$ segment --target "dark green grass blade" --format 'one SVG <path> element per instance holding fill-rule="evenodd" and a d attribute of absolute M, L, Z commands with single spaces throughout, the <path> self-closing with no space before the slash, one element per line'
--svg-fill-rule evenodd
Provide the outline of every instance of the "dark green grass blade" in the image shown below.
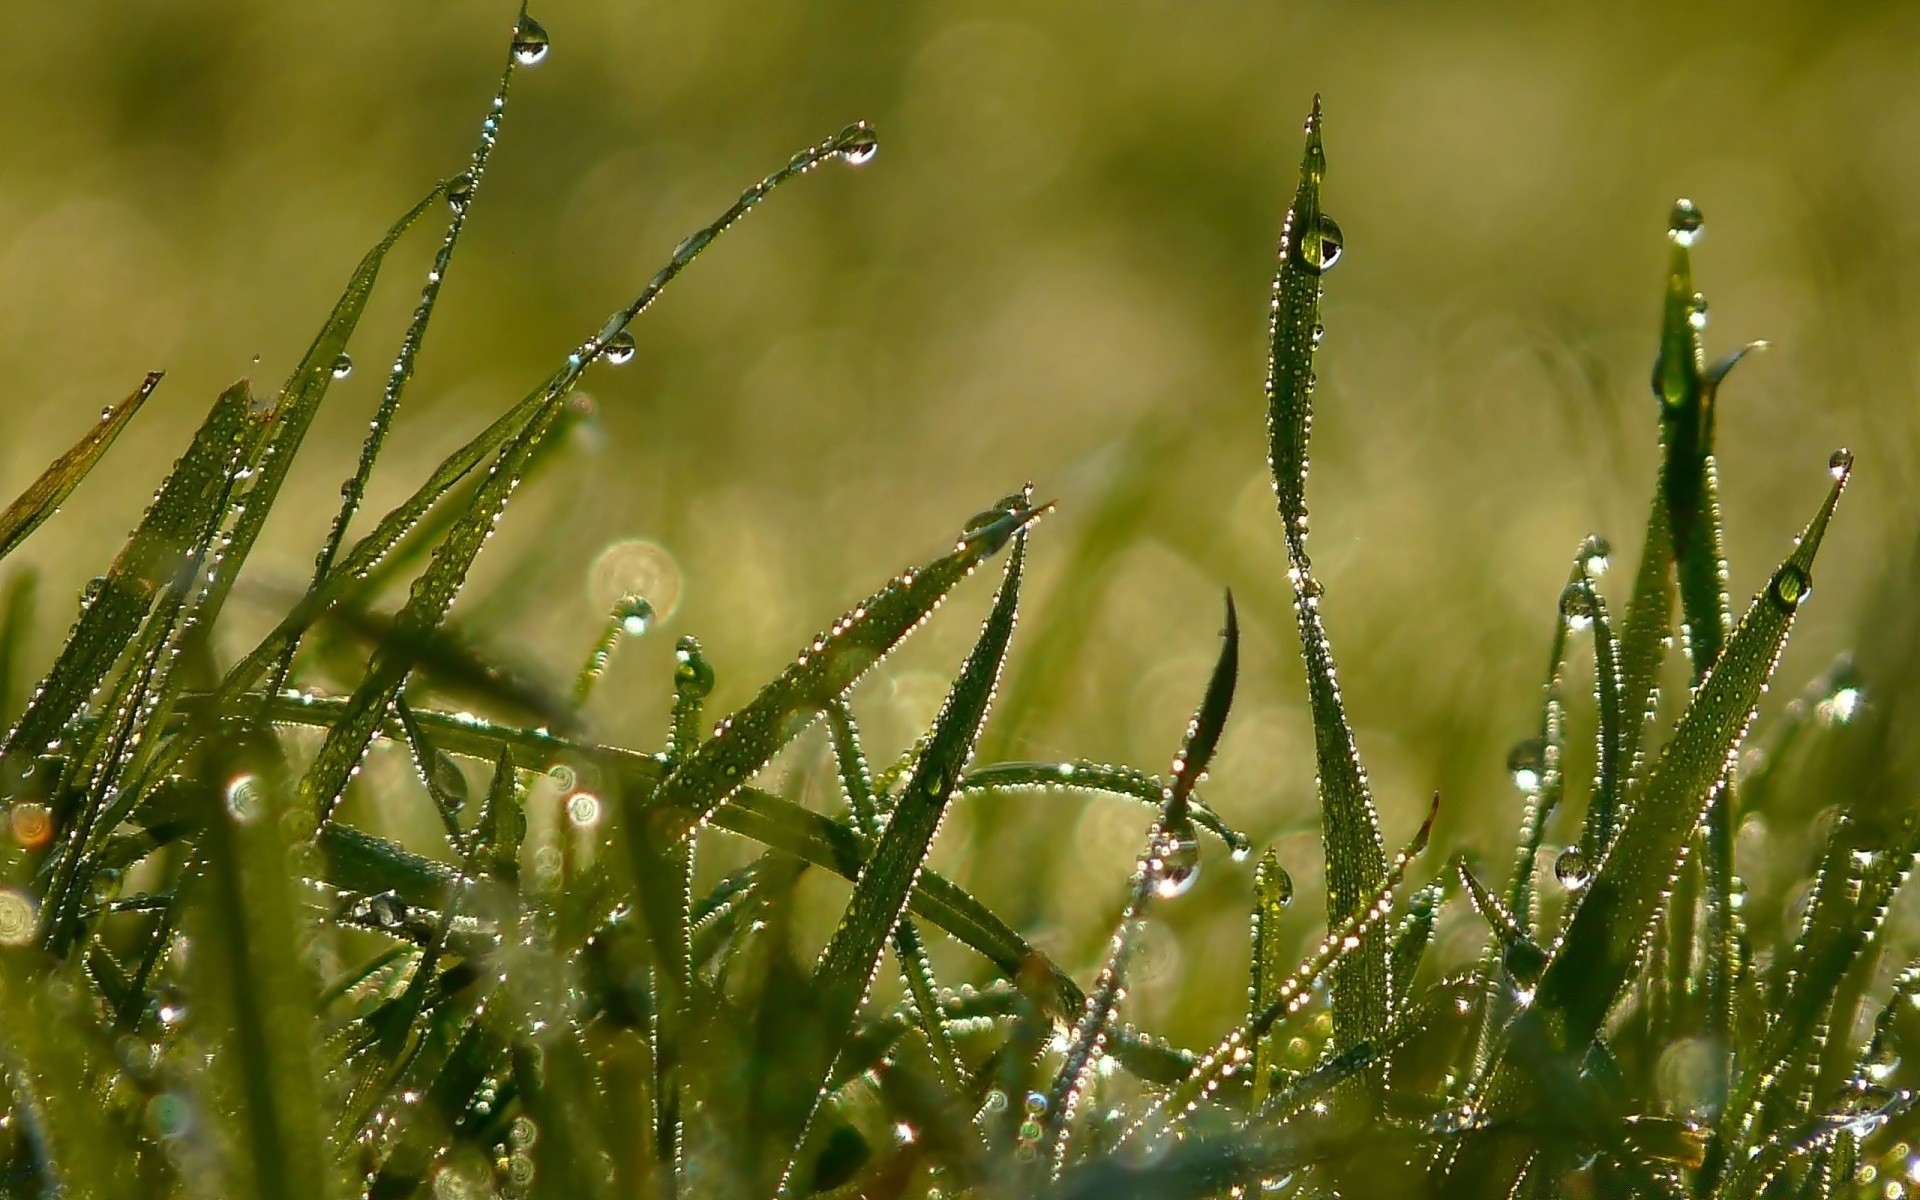
<path fill-rule="evenodd" d="M 1620 755 L 1629 777 L 1623 795 L 1631 796 L 1631 785 L 1644 774 L 1645 735 L 1658 706 L 1657 682 L 1673 622 L 1675 603 L 1671 531 L 1667 516 L 1664 486 L 1656 482 L 1640 561 L 1637 568 L 1632 593 L 1619 638 L 1619 664 L 1623 718 Z"/>
<path fill-rule="evenodd" d="M 1638 962 L 1678 865 L 1681 850 L 1749 724 L 1753 709 L 1784 645 L 1796 607 L 1808 590 L 1814 558 L 1848 474 L 1838 469 L 1832 489 L 1794 549 L 1750 607 L 1715 671 L 1697 692 L 1668 745 L 1637 791 L 1637 798 L 1614 845 L 1590 883 L 1541 982 L 1535 1012 L 1551 1023 L 1558 1046 L 1577 1055 L 1591 1042 Z"/>
<path fill-rule="evenodd" d="M 1164 806 L 1167 783 L 1130 766 L 1078 760 L 1058 763 L 1024 762 L 1000 762 L 970 770 L 958 786 L 961 792 L 996 790 L 1020 791 L 1077 789 L 1118 797 L 1153 806 L 1157 810 Z M 1237 856 L 1244 856 L 1252 846 L 1246 835 L 1220 818 L 1195 792 L 1189 795 L 1188 812 L 1195 826 L 1218 837 Z"/>
<path fill-rule="evenodd" d="M 245 754 L 236 746 L 216 742 L 200 764 L 200 778 L 224 782 L 225 791 L 202 827 L 202 875 L 186 883 L 194 892 L 186 919 L 194 940 L 191 963 L 197 1026 L 209 1040 L 208 1050 L 235 1097 L 231 1146 L 238 1194 L 288 1200 L 319 1200 L 337 1193 L 318 1108 L 319 1082 L 310 1035 L 315 990 L 298 957 L 301 940 L 282 838 L 282 800 L 270 753 Z"/>
<path fill-rule="evenodd" d="M 1196 714 L 1189 722 L 1174 760 L 1161 816 L 1148 835 L 1146 848 L 1137 861 L 1127 901 L 1110 944 L 1111 948 L 1074 1030 L 1061 1064 L 1048 1091 L 1037 1157 L 1057 1178 L 1061 1172 L 1080 1097 L 1089 1085 L 1117 1015 L 1134 942 L 1153 899 L 1177 896 L 1191 886 L 1199 865 L 1197 844 L 1186 808 L 1188 793 L 1210 763 L 1229 713 L 1237 680 L 1238 658 L 1238 623 L 1230 592 L 1226 599 L 1222 646 Z"/>
<path fill-rule="evenodd" d="M 47 466 L 46 470 L 0 514 L 0 559 L 4 559 L 53 514 L 110 447 L 161 380 L 162 372 L 150 372 L 140 386 L 128 397 L 103 413 L 100 420 L 71 448 Z"/>
<path fill-rule="evenodd" d="M 1582 594 L 1592 613 L 1598 717 L 1596 761 L 1593 787 L 1578 847 L 1587 867 L 1602 860 L 1619 825 L 1628 779 L 1626 731 L 1631 718 L 1624 705 L 1619 645 L 1604 598 L 1590 577 L 1581 579 Z"/>
<path fill-rule="evenodd" d="M 0 602 L 0 726 L 10 727 L 18 717 L 25 699 L 21 674 L 28 640 L 34 623 L 39 580 L 39 573 L 31 568 L 15 574 L 8 582 Z"/>
<path fill-rule="evenodd" d="M 957 781 L 977 745 L 1006 656 L 1015 623 L 1026 545 L 1024 530 L 1035 512 L 1016 495 L 991 528 L 1016 537 L 997 598 L 935 721 L 931 735 L 865 868 L 860 873 L 841 922 L 813 972 L 813 987 L 822 1016 L 824 1037 L 818 1078 L 824 1081 L 853 1028 L 855 1014 L 877 971 L 881 952 L 905 913 L 914 887 Z M 791 1163 L 782 1176 L 782 1191 L 791 1186 Z M 963 537 L 962 552 L 975 540 Z"/>
<path fill-rule="evenodd" d="M 682 837 L 743 784 L 926 619 L 959 582 L 1041 514 L 1016 495 L 970 521 L 952 551 L 918 569 L 905 571 L 817 636 L 786 670 L 745 706 L 721 722 L 713 738 L 673 769 L 650 800 L 647 818 L 662 844 Z M 943 780 L 943 792 L 954 784 L 954 779 Z"/>
<path fill-rule="evenodd" d="M 1439 913 L 1445 898 L 1444 886 L 1437 882 L 1420 889 L 1409 902 L 1407 915 L 1396 930 L 1391 957 L 1391 978 L 1396 997 L 1402 1000 L 1410 998 L 1412 984 L 1427 949 L 1432 943 Z"/>
<path fill-rule="evenodd" d="M 1306 125 L 1306 144 L 1299 184 L 1283 230 L 1274 293 L 1268 392 L 1269 460 L 1286 535 L 1297 622 L 1305 658 L 1322 807 L 1330 924 L 1345 920 L 1380 884 L 1386 873 L 1386 857 L 1378 821 L 1335 678 L 1333 657 L 1319 610 L 1321 586 L 1314 577 L 1306 548 L 1308 515 L 1305 494 L 1322 273 L 1333 262 L 1338 244 L 1319 203 L 1325 165 L 1318 98 Z M 1335 1040 L 1343 1048 L 1378 1034 L 1387 1024 L 1390 1003 L 1384 930 L 1374 929 L 1338 969 L 1334 981 Z"/>
<path fill-rule="evenodd" d="M 218 510 L 250 421 L 251 397 L 244 381 L 232 387 L 218 399 L 141 522 L 99 584 L 62 651 L 5 744 L 7 794 L 19 794 L 22 768 L 55 739 L 120 659 L 163 587 L 186 587 L 180 575 L 196 546 L 204 544 L 219 516 Z"/>
<path fill-rule="evenodd" d="M 871 136 L 857 125 L 794 157 L 785 167 L 747 189 L 719 218 L 687 239 L 633 301 L 613 315 L 528 397 L 534 411 L 517 435 L 500 450 L 466 512 L 455 522 L 426 571 L 416 579 L 407 602 L 395 617 L 396 628 L 409 637 L 426 636 L 439 627 L 480 550 L 490 536 L 534 454 L 553 429 L 565 403 L 582 376 L 657 298 L 687 264 L 784 181 L 810 170 L 827 159 L 843 155 L 856 138 Z M 385 651 L 377 656 L 300 783 L 298 802 L 325 822 L 411 666 L 406 656 Z"/>

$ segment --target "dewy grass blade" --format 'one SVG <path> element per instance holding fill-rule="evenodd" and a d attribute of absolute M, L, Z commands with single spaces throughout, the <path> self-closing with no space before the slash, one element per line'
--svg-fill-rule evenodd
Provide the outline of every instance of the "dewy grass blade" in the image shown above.
<path fill-rule="evenodd" d="M 1277 928 L 1293 895 L 1293 882 L 1270 846 L 1256 868 L 1250 924 L 1251 947 L 1247 1021 L 1249 1029 L 1285 984 L 1287 966 Z M 1271 1032 L 1251 1038 L 1253 1063 L 1251 1104 L 1257 1108 L 1267 1097 L 1278 1060 Z"/>
<path fill-rule="evenodd" d="M 1326 164 L 1317 96 L 1306 126 L 1306 143 L 1299 183 L 1282 232 L 1274 290 L 1268 389 L 1269 461 L 1288 547 L 1289 569 L 1313 715 L 1326 861 L 1329 921 L 1336 924 L 1352 914 L 1381 884 L 1387 864 L 1380 828 L 1335 677 L 1334 661 L 1319 610 L 1322 587 L 1313 575 L 1306 547 L 1308 516 L 1305 494 L 1316 346 L 1320 337 L 1321 275 L 1336 263 L 1342 251 L 1339 227 L 1321 210 L 1320 191 Z M 1384 930 L 1371 929 L 1361 948 L 1343 960 L 1334 980 L 1335 1040 L 1343 1048 L 1379 1034 L 1388 1021 L 1390 1003 Z"/>
<path fill-rule="evenodd" d="M 856 882 L 844 915 L 813 973 L 813 988 L 826 1042 L 808 1072 L 824 1082 L 853 1028 L 856 1012 L 872 983 L 883 948 L 905 914 L 919 874 L 958 780 L 976 747 L 996 689 L 1016 621 L 1026 544 L 1025 530 L 1037 514 L 1028 497 L 1017 494 L 970 524 L 955 554 L 979 553 L 1012 537 L 1015 541 L 996 600 L 934 723 L 927 745 L 895 804 L 886 827 Z M 823 1096 L 818 1094 L 794 1138 L 796 1152 Z M 782 1174 L 781 1191 L 786 1193 L 795 1183 L 791 1160 Z M 884 601 L 878 596 L 869 608 L 879 610 Z"/>
<path fill-rule="evenodd" d="M 1199 869 L 1198 846 L 1187 810 L 1187 796 L 1208 767 L 1227 719 L 1238 676 L 1238 620 L 1229 592 L 1226 601 L 1222 647 L 1199 706 L 1184 733 L 1166 790 L 1161 816 L 1148 835 L 1147 847 L 1137 861 L 1126 904 L 1110 943 L 1110 951 L 1077 1022 L 1060 1066 L 1046 1096 L 1035 1157 L 1057 1178 L 1062 1171 L 1080 1097 L 1089 1085 L 1117 1014 L 1133 945 L 1150 904 L 1156 899 L 1170 899 L 1190 889 Z"/>
<path fill-rule="evenodd" d="M 920 568 L 904 572 L 839 619 L 798 654 L 795 661 L 749 703 L 721 722 L 712 738 L 674 768 L 648 802 L 645 816 L 663 843 L 684 836 L 751 777 L 937 609 L 951 589 L 1043 512 L 1016 495 L 970 520 L 950 552 Z"/>
<path fill-rule="evenodd" d="M 120 659 L 164 586 L 187 587 L 179 577 L 195 547 L 209 538 L 249 423 L 253 420 L 250 394 L 243 380 L 219 398 L 111 568 L 90 591 L 85 608 L 68 641 L 7 740 L 3 754 L 8 766 L 1 784 L 10 798 L 21 793 L 34 757 L 44 752 Z"/>
<path fill-rule="evenodd" d="M 517 435 L 500 450 L 466 512 L 455 522 L 426 571 L 417 578 L 405 606 L 395 618 L 396 629 L 411 637 L 429 636 L 439 626 L 479 552 L 497 524 L 535 452 L 552 431 L 566 401 L 588 367 L 610 353 L 624 357 L 628 327 L 712 240 L 736 223 L 777 186 L 833 157 L 845 157 L 856 144 L 871 144 L 871 132 L 859 124 L 792 158 L 786 166 L 746 190 L 719 218 L 684 241 L 633 302 L 610 317 L 598 332 L 577 348 L 551 377 L 525 399 L 534 411 Z M 384 651 L 377 655 L 353 696 L 345 716 L 331 730 L 300 785 L 298 803 L 323 823 L 338 801 L 350 775 L 412 665 L 405 655 Z"/>
<path fill-rule="evenodd" d="M 151 372 L 134 392 L 118 404 L 102 412 L 101 417 L 74 446 L 58 458 L 0 514 L 0 560 L 5 558 L 58 509 L 61 503 L 88 474 L 161 381 L 163 372 Z"/>
<path fill-rule="evenodd" d="M 1149 804 L 1157 810 L 1164 806 L 1166 783 L 1133 767 L 1082 760 L 1056 763 L 1024 762 L 999 762 L 975 769 L 962 778 L 958 786 L 960 792 L 999 790 L 1083 790 Z M 1218 837 L 1238 857 L 1244 857 L 1252 847 L 1247 835 L 1223 821 L 1196 793 L 1189 796 L 1188 811 L 1195 826 Z"/>
<path fill-rule="evenodd" d="M 1580 1053 L 1592 1041 L 1638 962 L 1678 865 L 1682 849 L 1750 723 L 1756 703 L 1784 645 L 1796 609 L 1810 589 L 1812 562 L 1845 484 L 1852 459 L 1834 458 L 1832 490 L 1794 548 L 1753 603 L 1716 667 L 1694 697 L 1668 745 L 1643 782 L 1621 832 L 1585 892 L 1542 979 L 1533 1014 L 1549 1022 L 1561 1050 Z"/>

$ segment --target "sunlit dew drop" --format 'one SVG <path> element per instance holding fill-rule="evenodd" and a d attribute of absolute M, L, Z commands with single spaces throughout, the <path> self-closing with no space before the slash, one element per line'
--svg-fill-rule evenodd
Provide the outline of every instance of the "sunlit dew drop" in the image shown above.
<path fill-rule="evenodd" d="M 351 374 L 354 365 L 350 355 L 343 352 L 336 357 L 331 368 L 331 374 L 334 379 L 345 379 Z"/>
<path fill-rule="evenodd" d="M 602 804 L 599 798 L 591 793 L 580 790 L 566 800 L 566 814 L 569 821 L 574 827 L 585 829 L 594 827 L 600 822 L 602 814 Z"/>
<path fill-rule="evenodd" d="M 1706 328 L 1709 320 L 1708 302 L 1703 293 L 1696 292 L 1690 301 L 1687 319 L 1689 326 L 1695 330 L 1702 330 Z"/>
<path fill-rule="evenodd" d="M 1507 768 L 1517 786 L 1523 791 L 1532 792 L 1540 786 L 1545 767 L 1545 742 L 1538 738 L 1529 738 L 1516 743 L 1508 753 Z"/>
<path fill-rule="evenodd" d="M 863 121 L 847 127 L 838 137 L 838 154 L 841 160 L 851 166 L 861 166 L 871 161 L 877 153 L 878 147 L 877 136 L 871 126 Z"/>
<path fill-rule="evenodd" d="M 1850 449 L 1844 447 L 1834 451 L 1829 460 L 1829 474 L 1836 481 L 1844 480 L 1850 473 L 1853 463 L 1853 454 Z"/>
<path fill-rule="evenodd" d="M 1811 582 L 1806 572 L 1791 562 L 1783 565 L 1775 572 L 1769 587 L 1769 593 L 1777 604 L 1789 611 L 1796 609 L 1811 592 Z"/>
<path fill-rule="evenodd" d="M 1583 631 L 1593 623 L 1594 609 L 1591 595 L 1585 586 L 1576 582 L 1567 585 L 1561 595 L 1559 603 L 1562 617 L 1570 630 Z"/>
<path fill-rule="evenodd" d="M 620 623 L 622 631 L 626 636 L 637 637 L 647 633 L 655 616 L 652 605 L 645 597 L 629 594 L 616 603 L 612 613 Z"/>
<path fill-rule="evenodd" d="M 677 694 L 688 699 L 703 699 L 710 693 L 714 684 L 714 671 L 704 656 L 697 640 L 691 636 L 682 636 L 676 645 L 675 656 L 676 661 L 674 683 Z"/>
<path fill-rule="evenodd" d="M 34 900 L 26 893 L 13 889 L 0 889 L 0 945 L 17 947 L 30 943 L 34 938 L 37 927 L 37 912 Z"/>
<path fill-rule="evenodd" d="M 1159 898 L 1168 899 L 1181 895 L 1190 890 L 1197 879 L 1200 867 L 1198 842 L 1190 822 L 1157 833 L 1152 853 L 1153 891 Z"/>
<path fill-rule="evenodd" d="M 636 345 L 633 335 L 628 331 L 623 329 L 609 338 L 604 345 L 602 354 L 605 360 L 612 365 L 623 365 L 631 361 L 635 357 Z"/>
<path fill-rule="evenodd" d="M 1674 202 L 1669 221 L 1669 236 L 1676 243 L 1682 246 L 1690 247 L 1696 243 L 1703 232 L 1704 220 L 1703 214 L 1690 199 L 1682 198 Z"/>
<path fill-rule="evenodd" d="M 1330 215 L 1319 213 L 1316 230 L 1303 232 L 1289 239 L 1289 252 L 1294 264 L 1311 274 L 1319 275 L 1335 266 L 1343 254 L 1343 236 L 1339 225 Z"/>
<path fill-rule="evenodd" d="M 475 184 L 474 177 L 469 173 L 463 172 L 448 181 L 445 188 L 446 201 L 455 211 L 463 211 L 471 200 Z"/>
<path fill-rule="evenodd" d="M 1554 870 L 1556 878 L 1562 886 L 1571 891 L 1578 890 L 1586 886 L 1591 877 L 1591 868 L 1584 854 L 1575 846 L 1568 846 L 1555 859 Z"/>
<path fill-rule="evenodd" d="M 1582 548 L 1582 562 L 1585 573 L 1592 577 L 1602 576 L 1609 568 L 1612 554 L 1611 543 L 1603 536 L 1597 534 L 1589 537 Z"/>
<path fill-rule="evenodd" d="M 541 62 L 547 55 L 550 48 L 549 35 L 542 25 L 530 16 L 522 16 L 516 26 L 512 42 L 512 55 L 520 65 L 531 66 Z"/>

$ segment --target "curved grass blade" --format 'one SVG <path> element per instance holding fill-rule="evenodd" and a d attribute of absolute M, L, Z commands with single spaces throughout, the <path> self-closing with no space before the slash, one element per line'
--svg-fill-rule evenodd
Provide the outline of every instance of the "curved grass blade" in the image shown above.
<path fill-rule="evenodd" d="M 749 779 L 933 612 L 953 587 L 1045 512 L 1017 494 L 970 520 L 951 552 L 920 568 L 905 571 L 814 638 L 789 667 L 750 702 L 720 723 L 714 736 L 670 772 L 649 800 L 645 818 L 662 844 L 684 836 Z M 943 798 L 955 781 L 950 777 L 942 782 Z"/>
<path fill-rule="evenodd" d="M 169 475 L 147 513 L 91 595 L 66 644 L 6 741 L 3 756 L 7 763 L 4 784 L 9 797 L 21 793 L 24 769 L 55 740 L 123 655 L 164 587 L 184 591 L 191 581 L 180 578 L 197 546 L 204 546 L 217 526 L 221 501 L 252 421 L 250 392 L 244 380 L 222 394 Z"/>
<path fill-rule="evenodd" d="M 1339 228 L 1320 208 L 1320 188 L 1326 165 L 1317 96 L 1306 126 L 1306 143 L 1299 183 L 1283 229 L 1274 291 L 1268 387 L 1269 461 L 1285 531 L 1297 621 L 1306 667 L 1321 796 L 1329 923 L 1338 923 L 1358 909 L 1367 895 L 1377 891 L 1388 867 L 1379 824 L 1337 684 L 1333 658 L 1319 610 L 1322 587 L 1313 575 L 1306 547 L 1308 516 L 1305 494 L 1322 274 L 1340 254 Z M 1335 1041 L 1342 1049 L 1378 1035 L 1387 1025 L 1390 1007 L 1384 930 L 1372 929 L 1359 949 L 1342 961 L 1334 980 Z"/>
<path fill-rule="evenodd" d="M 1836 464 L 1832 489 L 1795 547 L 1748 610 L 1719 664 L 1695 695 L 1672 738 L 1643 783 L 1618 837 L 1584 894 L 1541 981 L 1533 1013 L 1549 1020 L 1560 1048 L 1580 1052 L 1592 1041 L 1639 960 L 1679 863 L 1681 850 L 1749 725 L 1755 705 L 1783 647 L 1797 607 L 1809 590 L 1812 563 L 1849 473 Z"/>
<path fill-rule="evenodd" d="M 1133 800 L 1162 808 L 1168 784 L 1131 766 L 1077 760 L 1057 763 L 1025 762 L 1001 762 L 974 769 L 961 779 L 957 787 L 960 792 L 996 790 L 1053 790 L 1079 789 Z M 1188 799 L 1188 812 L 1196 828 L 1207 831 L 1221 840 L 1237 856 L 1244 856 L 1252 846 L 1246 835 L 1226 823 L 1194 792 Z"/>
<path fill-rule="evenodd" d="M 1186 728 L 1165 793 L 1162 815 L 1148 835 L 1146 848 L 1137 861 L 1127 901 L 1111 943 L 1111 949 L 1078 1020 L 1059 1069 L 1048 1091 L 1036 1156 L 1057 1180 L 1061 1173 L 1079 1099 L 1092 1080 L 1095 1065 L 1106 1044 L 1108 1031 L 1115 1021 L 1133 945 L 1150 904 L 1157 898 L 1171 898 L 1189 889 L 1199 868 L 1198 847 L 1186 806 L 1189 793 L 1210 762 L 1227 719 L 1237 681 L 1239 624 L 1228 592 L 1221 651 L 1196 713 Z"/>
<path fill-rule="evenodd" d="M 438 628 L 482 546 L 488 540 L 535 452 L 553 429 L 567 399 L 583 375 L 654 301 L 688 263 L 785 180 L 809 171 L 828 158 L 843 156 L 857 137 L 871 138 L 864 126 L 854 126 L 792 159 L 788 165 L 748 189 L 715 221 L 686 240 L 631 304 L 611 315 L 599 332 L 580 345 L 544 384 L 528 395 L 535 411 L 517 435 L 500 451 L 465 513 L 455 522 L 426 571 L 416 579 L 407 602 L 395 617 L 396 628 L 407 637 L 425 637 Z M 300 783 L 298 802 L 323 822 L 337 804 L 349 776 L 409 672 L 410 664 L 405 657 L 384 651 L 376 657 Z"/>
<path fill-rule="evenodd" d="M 957 782 L 976 746 L 996 689 L 1015 624 L 1026 548 L 1025 528 L 1036 515 L 1029 499 L 1019 495 L 1008 497 L 992 518 L 963 537 L 955 554 L 975 554 L 1011 535 L 1015 541 L 996 600 L 934 723 L 926 748 L 897 800 L 884 831 L 857 880 L 841 921 L 812 974 L 825 1039 L 816 1076 L 811 1063 L 807 1074 L 824 1082 L 853 1029 L 855 1015 L 878 969 L 882 949 L 899 925 Z M 793 1141 L 796 1155 L 825 1091 L 817 1095 Z M 781 1192 L 792 1187 L 793 1161 L 782 1171 Z M 868 607 L 881 610 L 885 592 Z"/>
<path fill-rule="evenodd" d="M 52 462 L 30 486 L 0 514 L 0 559 L 4 559 L 53 514 L 109 448 L 162 379 L 164 372 L 151 372 L 131 395 L 102 413 L 100 420 L 71 448 Z"/>

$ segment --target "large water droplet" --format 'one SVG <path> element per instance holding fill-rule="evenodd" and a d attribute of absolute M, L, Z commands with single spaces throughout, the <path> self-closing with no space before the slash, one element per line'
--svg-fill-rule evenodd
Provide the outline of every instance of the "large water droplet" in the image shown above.
<path fill-rule="evenodd" d="M 1294 883 L 1289 872 L 1283 867 L 1278 867 L 1270 881 L 1274 900 L 1283 907 L 1290 905 L 1294 895 Z"/>
<path fill-rule="evenodd" d="M 691 636 L 684 636 L 677 642 L 675 654 L 676 662 L 674 684 L 676 693 L 687 699 L 703 699 L 710 693 L 714 684 L 714 671 L 704 656 L 697 640 Z"/>
<path fill-rule="evenodd" d="M 1182 821 L 1156 833 L 1150 856 L 1151 886 L 1155 895 L 1164 899 L 1176 897 L 1190 890 L 1199 875 L 1200 864 L 1198 842 L 1191 822 Z"/>
<path fill-rule="evenodd" d="M 633 335 L 628 331 L 623 329 L 608 338 L 603 348 L 603 356 L 607 362 L 613 365 L 623 365 L 629 362 L 635 357 L 636 345 Z"/>
<path fill-rule="evenodd" d="M 1705 329 L 1709 321 L 1709 309 L 1708 302 L 1703 293 L 1696 292 L 1689 303 L 1687 318 L 1689 326 L 1696 331 Z"/>
<path fill-rule="evenodd" d="M 1299 232 L 1290 237 L 1289 254 L 1295 264 L 1310 274 L 1319 275 L 1335 266 L 1343 254 L 1343 236 L 1339 225 L 1330 215 L 1319 213 L 1315 230 Z"/>
<path fill-rule="evenodd" d="M 1775 573 L 1769 585 L 1769 594 L 1778 605 L 1788 611 L 1795 610 L 1811 592 L 1811 582 L 1807 573 L 1795 564 L 1788 563 L 1782 565 Z"/>
<path fill-rule="evenodd" d="M 846 127 L 837 138 L 837 152 L 842 161 L 853 166 L 863 165 L 871 161 L 877 153 L 878 145 L 877 135 L 865 121 Z"/>
<path fill-rule="evenodd" d="M 1539 787 L 1545 770 L 1546 746 L 1545 740 L 1535 737 L 1517 742 L 1510 750 L 1506 766 L 1520 790 L 1531 792 Z"/>
<path fill-rule="evenodd" d="M 1585 887 L 1591 877 L 1591 868 L 1585 856 L 1577 846 L 1569 846 L 1562 851 L 1554 863 L 1555 876 L 1561 885 L 1569 890 L 1578 890 Z"/>
<path fill-rule="evenodd" d="M 1689 247 L 1696 243 L 1703 231 L 1704 216 L 1691 199 L 1681 198 L 1674 203 L 1669 219 L 1669 236 L 1676 244 Z"/>
<path fill-rule="evenodd" d="M 332 377 L 337 380 L 347 378 L 353 370 L 353 362 L 350 356 L 343 352 L 337 356 L 333 363 L 331 370 Z"/>
<path fill-rule="evenodd" d="M 654 609 L 648 600 L 638 595 L 627 595 L 614 605 L 613 615 L 621 624 L 624 635 L 638 637 L 646 633 L 655 617 Z"/>
<path fill-rule="evenodd" d="M 1572 582 L 1564 588 L 1559 601 L 1561 616 L 1570 630 L 1583 631 L 1593 623 L 1595 609 L 1592 597 L 1586 586 L 1579 582 Z"/>
<path fill-rule="evenodd" d="M 1584 572 L 1591 577 L 1599 577 L 1609 569 L 1613 549 L 1608 539 L 1601 535 L 1596 534 L 1590 536 L 1583 545 L 1580 556 Z"/>
<path fill-rule="evenodd" d="M 1837 481 L 1843 480 L 1847 478 L 1853 466 L 1854 456 L 1850 449 L 1844 447 L 1834 451 L 1829 460 L 1829 471 L 1832 478 Z"/>
<path fill-rule="evenodd" d="M 539 63 L 546 57 L 550 48 L 549 35 L 542 25 L 530 16 L 522 16 L 517 24 L 512 41 L 512 55 L 519 64 L 529 66 Z"/>
<path fill-rule="evenodd" d="M 472 173 L 463 172 L 448 180 L 445 186 L 445 193 L 448 204 L 456 211 L 464 211 L 471 199 L 476 184 Z"/>

